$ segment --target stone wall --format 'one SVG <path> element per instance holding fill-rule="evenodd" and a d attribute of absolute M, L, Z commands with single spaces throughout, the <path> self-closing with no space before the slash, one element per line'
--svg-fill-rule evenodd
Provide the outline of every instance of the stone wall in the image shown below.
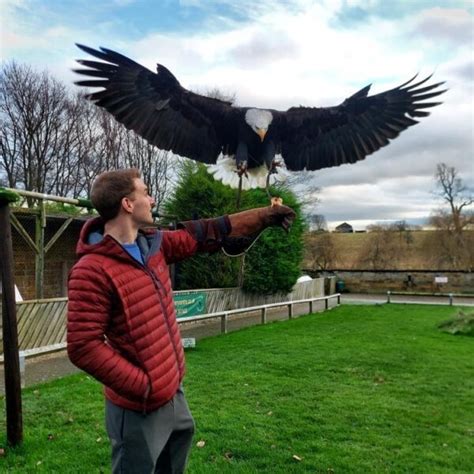
<path fill-rule="evenodd" d="M 343 280 L 344 284 L 344 291 L 355 293 L 382 293 L 388 291 L 395 291 L 429 293 L 459 293 L 474 294 L 474 272 L 468 272 L 444 271 L 439 272 L 431 271 L 369 271 L 357 270 L 353 271 L 341 270 L 334 270 L 333 272 L 327 273 L 319 272 L 319 276 L 335 275 L 337 280 Z M 436 283 L 435 277 L 447 277 L 447 283 Z"/>

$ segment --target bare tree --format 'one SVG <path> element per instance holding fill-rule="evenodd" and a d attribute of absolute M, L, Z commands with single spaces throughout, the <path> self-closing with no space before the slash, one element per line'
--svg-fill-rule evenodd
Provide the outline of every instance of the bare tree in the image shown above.
<path fill-rule="evenodd" d="M 405 242 L 406 246 L 408 246 L 413 243 L 413 239 L 412 230 L 411 226 L 404 220 L 394 222 L 390 225 L 390 229 L 397 233 L 399 237 L 399 243 Z"/>
<path fill-rule="evenodd" d="M 65 86 L 50 76 L 47 72 L 39 73 L 27 66 L 11 62 L 3 67 L 0 78 L 1 152 L 1 164 L 8 178 L 8 184 L 13 187 L 21 185 L 27 189 L 42 192 L 48 192 L 50 183 L 55 181 L 50 177 L 57 163 L 62 159 L 67 151 L 68 141 L 64 135 L 68 127 L 68 98 Z"/>
<path fill-rule="evenodd" d="M 396 234 L 390 226 L 372 225 L 367 227 L 369 233 L 359 256 L 359 264 L 363 266 L 367 266 L 373 269 L 394 269 L 397 265 L 399 253 L 399 246 L 397 241 Z"/>
<path fill-rule="evenodd" d="M 474 263 L 473 237 L 471 232 L 466 232 L 467 227 L 474 224 L 474 212 L 469 208 L 474 202 L 473 192 L 464 185 L 455 168 L 441 162 L 437 167 L 435 177 L 438 190 L 438 194 L 447 205 L 447 208 L 440 208 L 434 211 L 430 217 L 430 222 L 436 230 L 435 234 L 429 236 L 427 246 L 433 250 L 432 259 L 435 264 L 441 267 L 452 269 L 463 269 L 472 270 Z"/>
<path fill-rule="evenodd" d="M 458 176 L 458 172 L 455 167 L 451 167 L 443 163 L 438 163 L 435 177 L 438 190 L 438 195 L 448 204 L 450 212 L 450 219 L 447 219 L 446 213 L 440 212 L 444 226 L 448 225 L 457 234 L 461 234 L 464 227 L 472 222 L 472 214 L 462 212 L 474 202 L 473 190 L 469 189 L 463 184 L 462 179 Z M 447 220 L 452 220 L 448 223 Z M 436 225 L 436 218 L 434 222 Z"/>
<path fill-rule="evenodd" d="M 66 87 L 46 72 L 37 72 L 30 67 L 13 62 L 2 66 L 0 80 L 0 179 L 2 184 L 50 194 L 65 196 L 88 196 L 94 179 L 102 171 L 127 167 L 140 168 L 158 202 L 164 198 L 171 182 L 169 178 L 172 171 L 172 153 L 159 150 L 128 130 L 105 111 L 84 98 L 83 94 L 70 94 Z M 28 200 L 31 206 L 35 200 Z"/>
<path fill-rule="evenodd" d="M 315 235 L 306 244 L 307 258 L 309 261 L 312 269 L 323 270 L 327 271 L 335 268 L 337 260 L 337 252 L 333 235 L 329 233 L 325 233 L 323 234 Z"/>
<path fill-rule="evenodd" d="M 311 230 L 316 232 L 327 231 L 327 224 L 325 216 L 320 214 L 312 214 L 308 216 L 308 220 L 310 227 Z"/>
<path fill-rule="evenodd" d="M 170 178 L 170 174 L 175 171 L 176 161 L 170 152 L 159 149 L 148 143 L 133 132 L 127 131 L 124 138 L 123 160 L 126 167 L 136 167 L 142 171 L 143 178 L 147 184 L 158 205 L 166 198 L 169 191 L 171 182 Z"/>

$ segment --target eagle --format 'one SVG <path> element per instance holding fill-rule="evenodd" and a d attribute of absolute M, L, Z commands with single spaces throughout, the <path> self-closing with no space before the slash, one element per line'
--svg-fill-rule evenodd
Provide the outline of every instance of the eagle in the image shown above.
<path fill-rule="evenodd" d="M 77 43 L 81 50 L 100 60 L 76 60 L 84 67 L 73 71 L 88 78 L 77 81 L 76 85 L 102 90 L 88 94 L 87 98 L 113 115 L 115 119 L 160 149 L 209 165 L 209 171 L 226 184 L 243 189 L 269 186 L 271 177 L 279 179 L 283 174 L 278 170 L 285 169 L 291 171 L 316 170 L 359 161 L 388 144 L 404 130 L 418 123 L 417 118 L 429 115 L 428 109 L 442 103 L 429 100 L 447 91 L 439 88 L 444 82 L 427 84 L 432 75 L 416 82 L 416 75 L 398 87 L 373 95 L 368 95 L 370 84 L 343 101 L 340 105 L 331 107 L 292 107 L 285 111 L 252 107 L 238 107 L 227 101 L 198 94 L 183 87 L 169 69 L 158 63 L 156 74 L 124 55 L 103 47 L 98 50 Z"/>

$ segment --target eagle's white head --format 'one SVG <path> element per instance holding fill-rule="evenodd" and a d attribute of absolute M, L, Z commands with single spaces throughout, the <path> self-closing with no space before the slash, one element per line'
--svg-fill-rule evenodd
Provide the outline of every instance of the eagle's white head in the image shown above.
<path fill-rule="evenodd" d="M 247 124 L 251 127 L 253 131 L 259 135 L 262 142 L 266 134 L 271 123 L 273 119 L 273 116 L 271 112 L 267 110 L 257 109 L 253 108 L 248 110 L 245 115 L 245 120 Z"/>

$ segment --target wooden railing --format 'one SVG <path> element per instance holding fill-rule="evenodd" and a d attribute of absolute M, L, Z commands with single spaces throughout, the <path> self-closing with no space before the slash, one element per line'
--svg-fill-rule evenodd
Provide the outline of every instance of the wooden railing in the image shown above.
<path fill-rule="evenodd" d="M 340 294 L 334 294 L 329 296 L 328 296 L 281 302 L 256 306 L 236 309 L 189 317 L 184 317 L 179 319 L 179 324 L 183 324 L 189 322 L 194 322 L 219 318 L 221 319 L 221 333 L 227 333 L 228 321 L 232 316 L 259 311 L 261 312 L 261 324 L 266 324 L 267 321 L 266 316 L 269 309 L 277 308 L 286 306 L 288 310 L 288 319 L 292 319 L 294 313 L 293 310 L 294 306 L 298 304 L 308 304 L 308 314 L 312 313 L 314 308 L 314 303 L 320 301 L 324 301 L 325 305 L 325 310 L 329 310 L 329 301 L 336 298 L 338 306 L 340 303 Z"/>

